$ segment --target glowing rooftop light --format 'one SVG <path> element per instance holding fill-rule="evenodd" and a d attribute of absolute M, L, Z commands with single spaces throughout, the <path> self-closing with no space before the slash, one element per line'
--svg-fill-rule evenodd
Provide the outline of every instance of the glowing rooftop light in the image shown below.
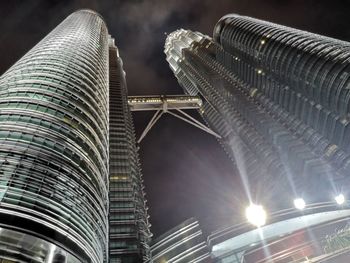
<path fill-rule="evenodd" d="M 305 201 L 301 198 L 298 198 L 294 200 L 294 205 L 297 209 L 302 210 L 304 209 L 306 205 Z"/>
<path fill-rule="evenodd" d="M 262 74 L 263 71 L 260 69 L 258 69 L 257 72 L 258 74 Z"/>
<path fill-rule="evenodd" d="M 263 40 L 262 39 L 260 43 L 263 45 L 266 43 L 264 39 Z"/>
<path fill-rule="evenodd" d="M 345 198 L 343 194 L 340 194 L 338 195 L 334 198 L 338 205 L 342 205 L 345 201 Z"/>
<path fill-rule="evenodd" d="M 246 217 L 249 223 L 250 223 L 257 227 L 261 227 L 261 226 L 265 225 L 266 221 L 266 216 L 267 218 L 266 212 L 262 206 L 260 205 L 251 204 L 250 206 L 246 208 Z"/>

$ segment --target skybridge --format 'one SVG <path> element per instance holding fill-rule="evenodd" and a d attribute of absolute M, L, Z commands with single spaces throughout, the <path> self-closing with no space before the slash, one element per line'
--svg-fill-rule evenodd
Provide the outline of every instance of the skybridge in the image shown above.
<path fill-rule="evenodd" d="M 183 110 L 191 110 L 195 109 L 199 110 L 203 104 L 202 100 L 199 96 L 181 95 L 153 95 L 151 96 L 128 96 L 128 104 L 131 111 L 155 111 L 153 116 L 142 133 L 140 137 L 137 142 L 140 143 L 147 134 L 163 114 L 167 113 L 198 128 L 218 138 L 222 138 L 219 135 L 207 126 L 194 118 Z"/>

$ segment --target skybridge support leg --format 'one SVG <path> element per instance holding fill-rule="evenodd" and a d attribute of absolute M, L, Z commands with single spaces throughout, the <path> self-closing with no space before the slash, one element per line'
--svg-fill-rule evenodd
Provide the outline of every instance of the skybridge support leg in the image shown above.
<path fill-rule="evenodd" d="M 192 117 L 181 110 L 179 108 L 177 111 L 184 115 L 184 116 L 179 115 L 171 111 L 168 111 L 168 113 L 175 117 L 180 119 L 202 130 L 218 138 L 221 138 L 221 136 L 216 133 L 209 128 Z"/>
<path fill-rule="evenodd" d="M 208 127 L 180 109 L 177 109 L 173 111 L 168 109 L 166 108 L 168 107 L 163 107 L 162 109 L 158 109 L 153 116 L 138 140 L 137 143 L 140 143 L 147 134 L 164 113 L 167 113 L 200 129 L 218 138 L 222 137 L 213 131 Z M 179 112 L 177 113 L 173 112 L 175 111 Z"/>
<path fill-rule="evenodd" d="M 142 140 L 147 134 L 150 130 L 163 114 L 163 110 L 162 112 L 159 108 L 159 110 L 157 110 L 148 124 L 138 140 L 137 143 L 140 143 Z"/>

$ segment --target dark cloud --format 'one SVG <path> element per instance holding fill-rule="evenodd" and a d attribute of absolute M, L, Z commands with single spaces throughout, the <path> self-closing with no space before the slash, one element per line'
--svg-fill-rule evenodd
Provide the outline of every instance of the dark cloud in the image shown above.
<path fill-rule="evenodd" d="M 215 24 L 220 17 L 228 13 L 236 13 L 255 17 L 290 26 L 350 41 L 350 32 L 348 28 L 348 1 L 284 0 L 169 0 L 120 0 L 108 1 L 98 0 L 92 1 L 74 0 L 28 0 L 24 1 L 14 0 L 0 1 L 0 59 L 0 74 L 4 71 L 73 11 L 82 8 L 90 8 L 100 12 L 106 21 L 110 32 L 115 38 L 122 56 L 127 74 L 129 93 L 133 95 L 148 94 L 174 94 L 182 92 L 168 67 L 163 50 L 166 34 L 180 28 L 185 28 L 211 35 Z M 225 224 L 230 224 L 242 210 L 239 200 L 244 198 L 241 192 L 239 179 L 234 173 L 231 163 L 214 138 L 169 116 L 161 120 L 141 144 L 141 158 L 144 174 L 153 232 L 158 234 L 192 216 L 198 216 L 207 232 Z M 136 128 L 139 135 L 150 115 L 140 113 L 135 115 Z"/>

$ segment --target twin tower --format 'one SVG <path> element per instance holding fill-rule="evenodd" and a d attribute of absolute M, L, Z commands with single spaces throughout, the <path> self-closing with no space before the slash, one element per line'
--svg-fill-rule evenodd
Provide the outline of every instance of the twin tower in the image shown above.
<path fill-rule="evenodd" d="M 128 105 L 126 81 L 121 58 L 102 18 L 92 10 L 82 10 L 74 13 L 67 18 L 5 73 L 0 77 L 0 244 L 0 258 L 12 262 L 94 262 L 128 263 L 152 261 L 149 247 L 151 236 L 132 119 Z M 248 202 L 258 202 L 275 209 L 286 207 L 294 196 L 313 196 L 317 192 L 335 191 L 347 182 L 350 169 L 350 62 L 350 47 L 349 43 L 247 17 L 229 15 L 222 18 L 215 27 L 213 38 L 192 31 L 178 30 L 168 36 L 165 45 L 167 61 L 186 94 L 201 96 L 204 103 L 199 111 L 212 130 L 221 136 L 220 142 L 230 157 L 245 187 Z"/>

